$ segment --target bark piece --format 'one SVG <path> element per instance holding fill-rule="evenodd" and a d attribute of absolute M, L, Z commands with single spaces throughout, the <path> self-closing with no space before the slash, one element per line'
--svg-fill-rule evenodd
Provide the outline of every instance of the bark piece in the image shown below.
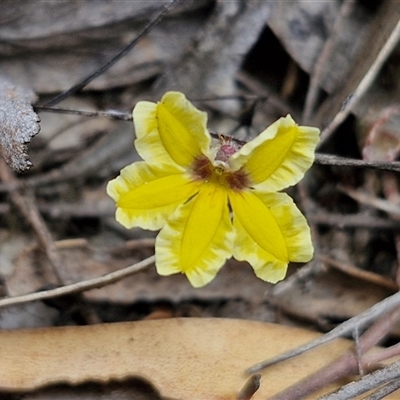
<path fill-rule="evenodd" d="M 15 85 L 11 82 L 4 79 L 0 79 L 0 153 L 10 167 L 15 171 L 22 172 L 29 170 L 32 166 L 32 164 L 27 153 L 28 149 L 26 145 L 40 131 L 39 118 L 33 110 L 31 103 L 35 98 L 34 92 Z"/>

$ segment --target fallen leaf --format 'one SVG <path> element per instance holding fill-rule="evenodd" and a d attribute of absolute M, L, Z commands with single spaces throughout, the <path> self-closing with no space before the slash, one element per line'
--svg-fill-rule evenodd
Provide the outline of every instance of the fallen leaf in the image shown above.
<path fill-rule="evenodd" d="M 90 381 L 104 382 L 139 377 L 148 381 L 167 398 L 199 400 L 234 400 L 249 377 L 244 373 L 245 369 L 258 362 L 316 338 L 320 334 L 302 329 L 252 321 L 228 319 L 191 319 L 170 319 L 96 325 L 5 331 L 0 331 L 0 389 L 7 391 L 24 391 L 36 389 L 45 385 L 64 383 L 74 385 Z M 251 400 L 259 400 L 267 398 L 330 362 L 352 344 L 346 340 L 338 340 L 292 359 L 271 367 L 263 373 L 260 388 Z M 335 388 L 331 384 L 324 392 Z"/>
<path fill-rule="evenodd" d="M 11 82 L 4 79 L 0 79 L 0 154 L 11 168 L 16 171 L 21 172 L 29 170 L 32 166 L 32 164 L 27 153 L 27 148 L 26 144 L 40 131 L 39 118 L 33 110 L 31 103 L 35 100 L 35 96 L 33 92 L 15 85 Z"/>

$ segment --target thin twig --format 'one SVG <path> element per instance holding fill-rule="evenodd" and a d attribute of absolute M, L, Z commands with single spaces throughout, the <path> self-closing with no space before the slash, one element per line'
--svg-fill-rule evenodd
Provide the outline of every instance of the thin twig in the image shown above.
<path fill-rule="evenodd" d="M 97 111 L 81 110 L 48 106 L 46 105 L 36 105 L 34 107 L 35 111 L 49 112 L 53 113 L 66 114 L 78 115 L 90 117 L 106 117 L 110 119 L 117 120 L 132 121 L 132 114 L 116 110 Z"/>
<path fill-rule="evenodd" d="M 239 393 L 237 397 L 237 400 L 251 400 L 251 399 L 256 391 L 258 390 L 260 386 L 260 382 L 261 374 L 256 374 L 252 376 L 251 376 L 245 384 L 244 386 Z"/>
<path fill-rule="evenodd" d="M 151 256 L 135 264 L 120 270 L 104 275 L 100 277 L 86 280 L 54 289 L 19 296 L 0 299 L 0 308 L 12 305 L 25 303 L 57 297 L 69 294 L 78 293 L 93 289 L 100 288 L 110 284 L 114 283 L 143 270 L 151 265 L 155 263 L 155 256 Z"/>
<path fill-rule="evenodd" d="M 320 147 L 338 127 L 354 109 L 363 96 L 370 87 L 384 63 L 392 52 L 399 40 L 400 34 L 400 20 L 396 25 L 383 47 L 369 69 L 360 82 L 355 90 L 347 100 L 345 106 L 340 110 L 329 124 L 323 131 L 321 134 L 321 139 L 319 145 Z"/>
<path fill-rule="evenodd" d="M 74 109 L 59 107 L 55 107 L 47 105 L 35 105 L 34 107 L 35 111 L 44 112 L 78 115 L 90 117 L 104 117 L 115 120 L 132 121 L 132 114 L 130 113 L 117 110 L 103 110 L 105 111 L 79 110 Z M 229 95 L 224 96 L 196 99 L 189 99 L 193 102 L 210 102 L 232 100 L 253 101 L 257 101 L 266 100 L 268 96 L 244 95 Z"/>
<path fill-rule="evenodd" d="M 355 159 L 320 153 L 315 153 L 315 163 L 320 165 L 341 166 L 360 168 L 367 168 L 376 169 L 384 171 L 391 171 L 400 172 L 400 162 L 370 161 Z M 105 117 L 118 120 L 131 121 L 132 117 L 131 113 L 127 113 L 116 110 L 100 111 L 77 110 L 65 108 L 61 108 L 38 105 L 34 109 L 43 111 L 59 113 L 83 115 L 90 117 Z M 246 143 L 246 141 L 232 137 L 232 140 L 237 142 L 242 145 Z M 219 135 L 214 132 L 209 132 L 213 137 L 217 137 Z M 202 101 L 215 100 L 213 99 L 202 99 Z"/>
<path fill-rule="evenodd" d="M 400 389 L 400 380 L 396 379 L 380 388 L 372 393 L 372 394 L 364 398 L 363 400 L 380 400 L 397 390 Z"/>
<path fill-rule="evenodd" d="M 10 191 L 10 196 L 12 201 L 29 223 L 34 231 L 41 249 L 43 249 L 50 263 L 53 272 L 56 277 L 59 284 L 63 285 L 65 281 L 61 272 L 64 270 L 61 258 L 55 243 L 49 230 L 38 209 L 34 196 L 33 191 L 29 190 L 25 190 L 24 196 L 18 190 Z M 90 305 L 80 302 L 81 306 L 80 311 L 82 316 L 88 324 L 97 323 L 99 322 L 97 315 Z M 3 181 L 7 183 L 15 184 L 17 180 L 12 171 L 7 166 L 4 161 L 5 160 L 0 159 L 0 176 Z"/>
<path fill-rule="evenodd" d="M 357 361 L 358 372 L 360 376 L 364 376 L 365 375 L 365 371 L 362 363 L 362 359 L 364 350 L 361 345 L 360 342 L 360 336 L 358 327 L 355 327 L 355 328 L 352 333 L 353 341 L 354 339 L 355 349 L 355 354 Z"/>
<path fill-rule="evenodd" d="M 398 380 L 400 377 L 400 361 L 398 361 L 370 374 L 366 375 L 358 381 L 352 382 L 342 387 L 335 392 L 331 394 L 320 397 L 319 400 L 349 400 L 353 399 L 371 389 L 373 389 L 383 384 L 393 380 Z"/>
<path fill-rule="evenodd" d="M 369 271 L 363 270 L 352 265 L 339 261 L 327 256 L 321 254 L 316 257 L 326 264 L 336 269 L 341 271 L 346 274 L 354 277 L 361 280 L 372 283 L 379 286 L 384 287 L 390 290 L 395 291 L 399 290 L 397 283 L 390 279 L 378 274 Z"/>
<path fill-rule="evenodd" d="M 400 162 L 369 161 L 354 159 L 332 155 L 316 153 L 315 159 L 315 163 L 320 165 L 341 166 L 360 168 L 367 168 L 376 169 L 384 171 L 391 171 L 400 172 Z"/>
<path fill-rule="evenodd" d="M 326 41 L 313 69 L 313 71 L 311 75 L 309 87 L 307 92 L 305 104 L 302 117 L 302 123 L 307 123 L 309 120 L 314 110 L 320 91 L 320 85 L 321 77 L 326 68 L 333 50 L 336 36 L 332 33 Z M 353 11 L 355 4 L 354 0 L 345 0 L 342 4 L 337 18 L 332 29 L 333 33 L 341 32 L 343 23 L 346 21 L 346 17 Z"/>
<path fill-rule="evenodd" d="M 340 228 L 352 228 L 356 227 L 387 230 L 393 229 L 398 230 L 400 229 L 400 221 L 396 221 L 370 215 L 363 212 L 352 214 L 343 214 L 336 212 L 332 213 L 322 209 L 318 209 L 306 216 L 309 221 L 318 225 L 325 225 L 334 226 Z"/>
<path fill-rule="evenodd" d="M 317 153 L 315 154 L 315 163 L 320 165 L 341 166 L 376 169 L 384 171 L 393 171 L 400 172 L 400 162 L 394 162 L 366 161 Z M 24 181 L 20 179 L 18 182 L 12 183 L 0 183 L 0 192 L 4 192 L 17 189 L 24 185 L 27 187 L 35 187 L 39 185 L 45 186 L 46 185 L 51 184 L 57 179 L 58 182 L 69 180 L 75 177 L 75 174 L 61 173 L 58 172 L 66 170 L 62 167 L 58 170 L 52 171 L 45 175 L 28 179 Z M 233 138 L 232 140 L 236 140 L 241 143 L 243 141 Z"/>
<path fill-rule="evenodd" d="M 116 56 L 115 56 L 100 68 L 72 87 L 66 91 L 58 95 L 49 101 L 44 104 L 44 106 L 49 106 L 54 105 L 60 102 L 72 94 L 78 92 L 86 86 L 92 81 L 103 73 L 107 70 L 118 61 L 138 43 L 150 30 L 153 27 L 159 22 L 164 15 L 175 2 L 177 0 L 172 0 L 169 4 L 164 6 L 149 22 L 138 35 L 119 51 Z"/>
<path fill-rule="evenodd" d="M 47 257 L 58 280 L 59 284 L 63 284 L 63 280 L 61 275 L 62 267 L 62 263 L 51 235 L 37 207 L 36 202 L 32 191 L 26 189 L 24 197 L 18 190 L 12 190 L 9 194 L 12 201 L 31 226 L 36 235 L 36 236 L 41 247 L 45 252 Z M 12 171 L 8 168 L 3 159 L 0 159 L 0 178 L 4 183 L 16 186 L 18 182 Z"/>
<path fill-rule="evenodd" d="M 373 196 L 354 189 L 348 188 L 341 186 L 337 186 L 340 190 L 351 198 L 355 200 L 364 205 L 367 205 L 388 213 L 395 217 L 400 218 L 400 212 L 399 205 L 392 201 L 379 198 Z"/>
<path fill-rule="evenodd" d="M 400 343 L 396 343 L 396 344 L 389 347 L 385 347 L 380 349 L 379 352 L 374 352 L 366 356 L 366 361 L 371 364 L 379 364 L 383 361 L 395 358 L 396 357 L 397 359 L 400 355 Z M 391 331 L 393 331 L 393 324 L 391 327 Z"/>

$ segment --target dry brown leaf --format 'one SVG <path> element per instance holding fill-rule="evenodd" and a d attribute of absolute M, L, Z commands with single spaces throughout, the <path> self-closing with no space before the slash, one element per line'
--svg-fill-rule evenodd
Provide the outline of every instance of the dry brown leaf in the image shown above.
<path fill-rule="evenodd" d="M 248 378 L 244 373 L 245 369 L 255 363 L 316 338 L 319 334 L 301 329 L 252 321 L 225 319 L 191 319 L 156 320 L 75 327 L 49 328 L 0 332 L 0 389 L 12 391 L 30 390 L 45 385 L 63 382 L 77 384 L 87 381 L 104 381 L 134 377 L 141 377 L 149 381 L 166 397 L 196 400 L 234 400 Z M 267 398 L 326 364 L 351 345 L 349 341 L 339 340 L 268 369 L 261 378 L 261 386 L 252 399 L 258 400 Z M 324 391 L 334 389 L 332 385 Z"/>
<path fill-rule="evenodd" d="M 4 79 L 0 79 L 0 154 L 5 160 L 8 165 L 15 171 L 22 172 L 30 169 L 32 164 L 28 157 L 26 144 L 40 131 L 39 118 L 33 110 L 31 104 L 35 97 L 34 93 L 29 90 L 18 87 L 9 81 Z"/>

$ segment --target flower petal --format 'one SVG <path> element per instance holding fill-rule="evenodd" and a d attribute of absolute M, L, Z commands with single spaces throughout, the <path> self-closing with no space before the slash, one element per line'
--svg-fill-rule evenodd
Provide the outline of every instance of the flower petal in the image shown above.
<path fill-rule="evenodd" d="M 230 161 L 233 169 L 237 170 L 241 168 L 247 174 L 253 185 L 257 190 L 265 192 L 272 192 L 281 190 L 295 184 L 303 177 L 306 170 L 312 165 L 315 155 L 315 148 L 319 140 L 319 129 L 311 127 L 298 126 L 289 114 L 287 117 L 281 118 L 270 126 L 254 139 L 243 146 L 237 153 L 232 156 Z"/>
<path fill-rule="evenodd" d="M 178 209 L 161 231 L 156 240 L 156 265 L 159 275 L 169 275 L 177 273 L 184 273 L 194 287 L 204 286 L 212 280 L 228 258 L 232 256 L 232 227 L 229 215 L 227 194 L 224 189 L 216 185 L 204 184 L 198 194 L 187 203 Z"/>
<path fill-rule="evenodd" d="M 309 227 L 304 217 L 288 195 L 281 193 L 264 194 L 251 192 L 244 192 L 240 193 L 230 193 L 229 198 L 234 214 L 233 224 L 235 233 L 234 256 L 238 261 L 249 261 L 259 278 L 274 283 L 285 277 L 288 261 L 307 262 L 312 258 L 313 252 Z"/>
<path fill-rule="evenodd" d="M 211 141 L 210 136 L 206 128 L 207 120 L 207 113 L 200 111 L 191 104 L 181 92 L 166 92 L 159 103 L 155 103 L 143 101 L 137 103 L 133 111 L 133 116 L 136 135 L 135 146 L 140 156 L 149 163 L 154 164 L 169 164 L 174 163 L 182 167 L 187 167 L 192 164 L 193 160 L 208 153 Z"/>
<path fill-rule="evenodd" d="M 145 229 L 158 230 L 164 226 L 168 217 L 175 211 L 178 206 L 186 201 L 199 190 L 200 183 L 190 181 L 189 178 L 178 169 L 167 168 L 161 169 L 154 168 L 149 166 L 143 162 L 136 162 L 122 169 L 120 175 L 116 178 L 108 183 L 107 190 L 108 195 L 117 202 L 116 220 L 128 229 L 137 226 Z"/>

